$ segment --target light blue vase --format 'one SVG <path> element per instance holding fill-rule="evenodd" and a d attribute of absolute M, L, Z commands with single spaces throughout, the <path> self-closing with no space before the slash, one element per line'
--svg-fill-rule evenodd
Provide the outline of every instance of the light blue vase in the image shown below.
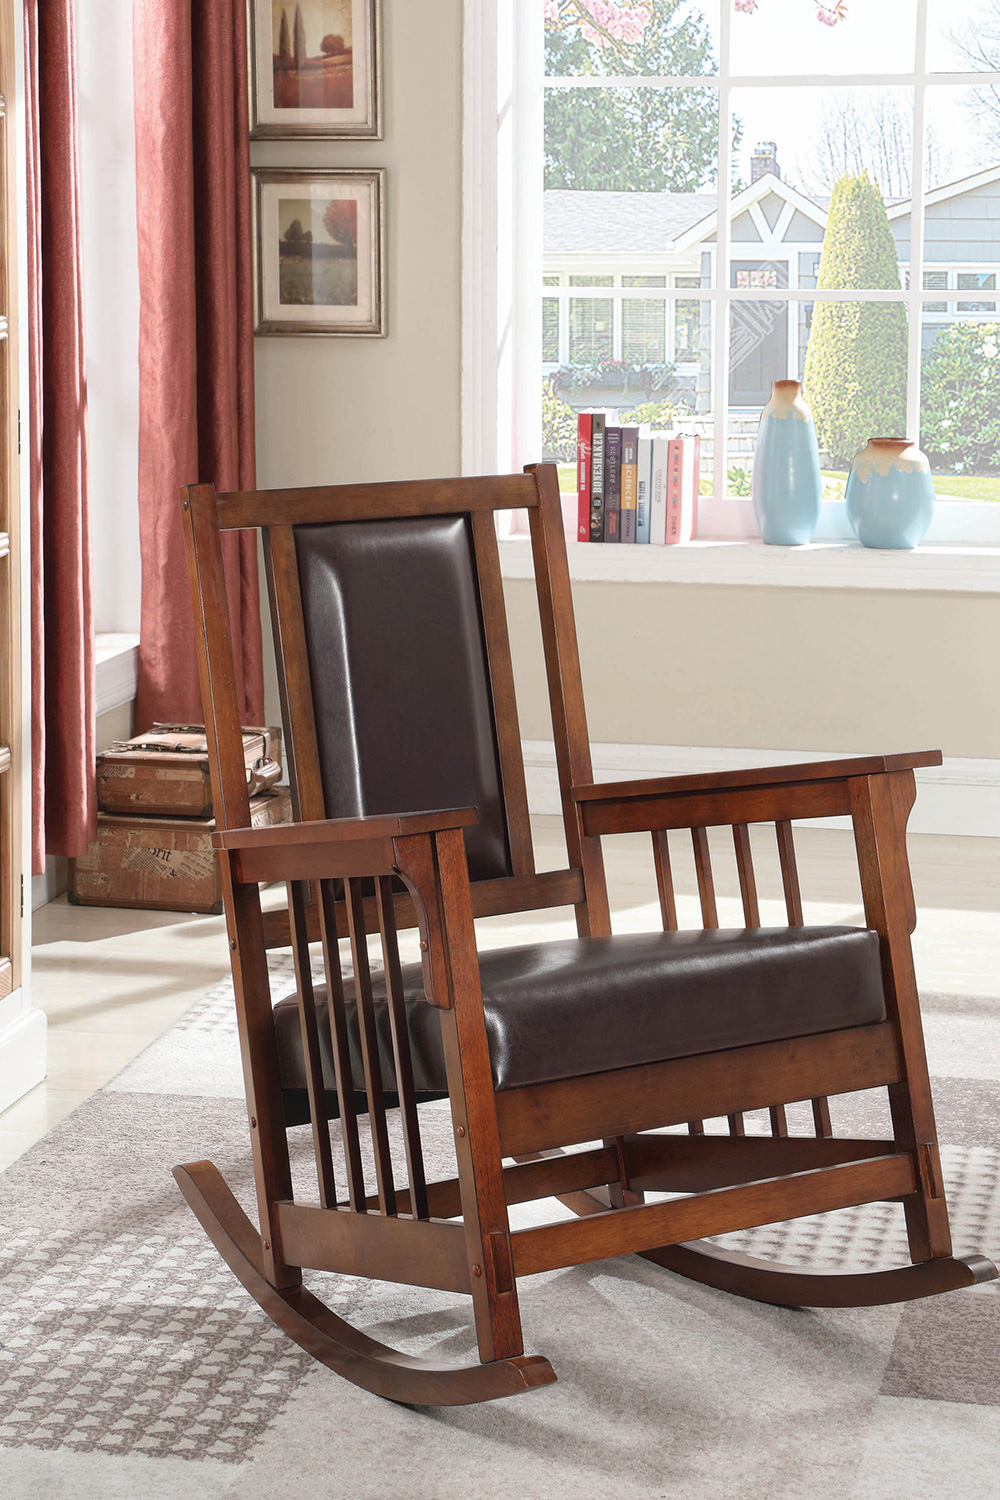
<path fill-rule="evenodd" d="M 800 382 L 792 379 L 772 382 L 772 396 L 761 416 L 753 466 L 752 501 L 756 523 L 764 543 L 789 546 L 805 544 L 811 540 L 819 518 L 822 495 L 822 480 L 815 426 L 810 409 L 802 397 Z"/>
<path fill-rule="evenodd" d="M 882 549 L 911 549 L 917 546 L 929 527 L 935 507 L 935 492 L 928 460 L 915 444 L 906 439 L 873 439 L 853 460 L 847 483 L 845 499 L 848 519 L 860 542 L 866 547 Z"/>

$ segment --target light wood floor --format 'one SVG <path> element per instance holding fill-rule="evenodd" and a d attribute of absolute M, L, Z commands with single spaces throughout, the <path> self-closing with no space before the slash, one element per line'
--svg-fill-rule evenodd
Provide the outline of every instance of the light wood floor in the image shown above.
<path fill-rule="evenodd" d="M 63 897 L 34 914 L 33 998 L 49 1017 L 49 1077 L 0 1117 L 0 1169 L 9 1164 L 119 1071 L 229 971 L 223 918 L 71 907 Z M 1000 1007 L 1000 840 L 913 836 L 909 848 L 920 921 L 914 941 L 918 978 L 925 989 L 994 999 Z M 862 922 L 851 834 L 813 826 L 795 833 L 807 922 Z M 658 925 L 650 849 L 646 837 L 629 836 L 606 841 L 605 850 L 617 930 L 644 930 Z M 492 919 L 481 924 L 481 943 L 491 946 L 574 932 L 571 914 L 561 912 Z M 764 828 L 753 832 L 763 923 L 782 924 L 784 916 L 777 860 Z M 712 839 L 721 925 L 742 926 L 734 861 L 726 838 Z M 675 868 L 681 925 L 698 925 L 693 865 L 679 835 Z M 555 867 L 565 859 L 558 819 L 535 819 L 538 866 Z"/>

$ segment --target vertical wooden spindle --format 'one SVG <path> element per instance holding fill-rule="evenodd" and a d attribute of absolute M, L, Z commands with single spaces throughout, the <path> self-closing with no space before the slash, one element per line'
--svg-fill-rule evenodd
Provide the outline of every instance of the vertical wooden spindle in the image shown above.
<path fill-rule="evenodd" d="M 817 1137 L 829 1138 L 833 1136 L 833 1131 L 828 1100 L 825 1096 L 811 1100 L 815 1133 Z"/>
<path fill-rule="evenodd" d="M 743 1114 L 740 1112 L 729 1114 L 727 1118 L 728 1122 L 729 1135 L 741 1137 L 745 1135 L 745 1123 Z"/>
<path fill-rule="evenodd" d="M 288 882 L 288 907 L 298 999 L 304 1066 L 317 1170 L 320 1204 L 324 1209 L 336 1205 L 336 1192 L 325 1093 L 316 1005 L 310 965 L 305 910 L 305 888 L 302 882 Z"/>
<path fill-rule="evenodd" d="M 746 928 L 756 928 L 760 926 L 759 910 L 752 859 L 749 831 L 747 824 L 735 824 L 733 828 L 735 850 Z"/>
<path fill-rule="evenodd" d="M 376 904 L 381 938 L 398 1095 L 409 1184 L 410 1212 L 415 1219 L 427 1219 L 429 1215 L 425 1175 L 413 1076 L 411 1050 L 407 1023 L 405 998 L 399 958 L 391 878 L 381 875 L 376 883 Z"/>
<path fill-rule="evenodd" d="M 678 923 L 675 894 L 673 884 L 667 835 L 665 831 L 653 831 L 652 838 L 657 884 L 663 927 L 665 931 L 678 931 Z"/>
<path fill-rule="evenodd" d="M 354 983 L 358 1027 L 375 1163 L 377 1188 L 381 1214 L 395 1215 L 397 1211 L 374 1008 L 374 998 L 368 953 L 363 897 L 360 881 L 348 878 L 345 882 L 345 905 L 355 974 Z"/>
<path fill-rule="evenodd" d="M 707 828 L 698 827 L 691 830 L 699 894 L 701 904 L 704 929 L 717 929 L 719 925 L 718 920 L 712 873 Z"/>
<path fill-rule="evenodd" d="M 803 926 L 803 914 L 791 825 L 789 821 L 783 820 L 775 823 L 778 850 L 789 926 Z"/>
<path fill-rule="evenodd" d="M 785 1138 L 789 1135 L 785 1107 L 781 1105 L 769 1106 L 769 1113 L 771 1133 L 773 1137 Z"/>
<path fill-rule="evenodd" d="M 325 879 L 320 885 L 319 913 L 323 955 L 327 986 L 328 1012 L 345 1156 L 349 1205 L 357 1212 L 367 1212 L 365 1187 L 360 1148 L 353 1073 L 351 1063 L 343 979 L 340 964 L 334 883 Z"/>

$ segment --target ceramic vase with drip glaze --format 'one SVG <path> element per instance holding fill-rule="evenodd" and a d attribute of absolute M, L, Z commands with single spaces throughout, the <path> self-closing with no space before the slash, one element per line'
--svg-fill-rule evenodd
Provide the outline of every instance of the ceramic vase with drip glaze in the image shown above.
<path fill-rule="evenodd" d="M 756 523 L 764 543 L 780 545 L 801 545 L 811 540 L 819 518 L 822 495 L 822 480 L 815 426 L 810 409 L 802 397 L 800 381 L 780 380 L 772 383 L 772 397 L 762 413 L 755 452 L 752 483 L 752 502 Z"/>
<path fill-rule="evenodd" d="M 928 459 L 909 439 L 873 438 L 853 460 L 847 483 L 845 499 L 848 519 L 863 546 L 880 549 L 911 549 L 917 546 L 929 527 L 935 507 L 935 492 Z"/>

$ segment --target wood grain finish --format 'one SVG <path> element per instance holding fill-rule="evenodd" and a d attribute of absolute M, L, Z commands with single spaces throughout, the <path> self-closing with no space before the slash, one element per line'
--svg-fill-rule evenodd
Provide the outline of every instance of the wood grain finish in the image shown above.
<path fill-rule="evenodd" d="M 185 1196 L 230 1265 L 272 1319 L 317 1358 L 370 1391 L 409 1403 L 457 1404 L 530 1390 L 555 1379 L 547 1360 L 524 1356 L 516 1277 L 634 1251 L 702 1282 L 778 1303 L 800 1297 L 830 1306 L 923 1295 L 989 1278 L 995 1269 L 982 1259 L 953 1260 L 909 942 L 916 914 L 903 845 L 917 767 L 941 763 L 937 751 L 594 786 L 556 469 L 538 464 L 522 476 L 216 495 L 209 485 L 187 489 L 183 501 L 227 913 L 261 1231 L 257 1236 L 214 1168 L 201 1162 L 176 1171 Z M 789 926 L 804 923 L 791 820 L 851 814 L 868 926 L 878 932 L 887 1011 L 885 1022 L 496 1091 L 476 952 L 475 917 L 571 905 L 582 937 L 612 933 L 600 838 L 611 833 L 650 833 L 662 927 L 678 929 L 668 830 L 690 830 L 703 927 L 720 925 L 708 829 L 730 825 L 746 928 L 761 926 L 750 825 L 774 824 Z M 326 820 L 296 553 L 295 526 L 444 515 L 466 516 L 470 529 L 512 874 L 470 885 L 463 830 L 476 822 L 476 809 L 421 810 L 401 815 Z M 297 821 L 289 827 L 250 830 L 219 528 L 262 527 Z M 569 868 L 535 872 L 493 511 L 528 510 Z M 409 1358 L 355 1331 L 301 1288 L 301 1266 L 470 1294 L 481 1365 L 462 1369 Z M 767 1265 L 717 1251 L 704 1237 L 885 1198 L 903 1201 L 913 1265 L 860 1278 Z M 456 1178 L 427 1183 L 397 931 L 418 928 L 425 995 L 439 1015 L 458 1168 Z M 293 1201 L 264 945 L 292 944 L 320 1206 Z M 892 1140 L 839 1139 L 832 1134 L 830 1095 L 887 1087 L 893 1120 Z M 511 1233 L 507 1205 L 556 1195 L 578 1218 Z M 406 1166 L 393 1159 L 378 1031 L 388 1020 Z M 334 1161 L 321 1054 L 332 1056 L 344 1155 Z M 364 1086 L 377 1191 L 364 1181 L 356 1094 Z M 288 912 L 261 913 L 258 882 L 289 881 Z M 815 1136 L 789 1136 L 785 1105 L 811 1100 Z M 321 941 L 328 1003 L 319 1010 L 310 974 L 309 943 Z M 367 935 L 379 934 L 386 1000 L 376 1000 Z M 767 1109 L 772 1134 L 747 1136 L 744 1113 Z M 345 933 L 351 949 L 352 999 L 348 1004 L 339 948 Z M 729 1136 L 705 1134 L 704 1120 L 728 1117 Z M 353 1073 L 348 1029 L 356 1027 L 360 1061 Z M 646 1134 L 687 1123 L 687 1134 Z M 645 1193 L 685 1195 L 646 1203 Z"/>
<path fill-rule="evenodd" d="M 591 1140 L 603 1135 L 624 1134 L 814 1097 L 897 1083 L 901 1076 L 893 1027 L 882 1024 L 663 1062 L 499 1092 L 496 1097 L 503 1155 L 514 1157 L 530 1151 Z"/>

